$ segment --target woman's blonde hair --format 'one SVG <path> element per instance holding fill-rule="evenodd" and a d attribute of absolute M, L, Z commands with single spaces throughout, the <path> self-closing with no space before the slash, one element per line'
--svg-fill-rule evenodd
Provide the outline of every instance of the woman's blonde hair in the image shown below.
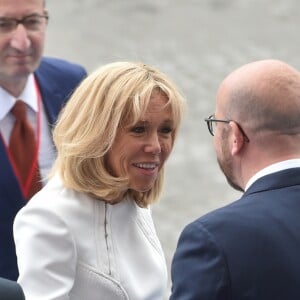
<path fill-rule="evenodd" d="M 184 100 L 173 83 L 159 70 L 141 63 L 121 62 L 115 62 L 104 66 L 96 70 L 82 81 L 62 111 L 53 133 L 54 141 L 58 154 L 52 173 L 58 172 L 66 186 L 80 192 L 87 193 L 93 197 L 107 201 L 112 202 L 116 199 L 126 190 L 125 196 L 130 195 L 142 208 L 158 199 L 162 189 L 164 168 L 160 170 L 158 177 L 152 189 L 143 193 L 128 189 L 128 178 L 115 177 L 110 174 L 106 165 L 106 154 L 112 146 L 119 128 L 136 124 L 145 112 L 153 92 L 158 91 L 167 97 L 168 101 L 166 105 L 170 105 L 172 111 L 174 124 L 174 141 L 182 118 L 184 107 Z"/>

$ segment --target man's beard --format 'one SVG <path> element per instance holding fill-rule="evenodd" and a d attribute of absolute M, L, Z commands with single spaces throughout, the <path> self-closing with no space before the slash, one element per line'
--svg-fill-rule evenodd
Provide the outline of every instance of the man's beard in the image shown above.
<path fill-rule="evenodd" d="M 239 191 L 243 192 L 244 190 L 235 182 L 234 177 L 232 163 L 232 159 L 225 141 L 227 141 L 227 139 L 222 138 L 222 143 L 221 147 L 222 155 L 223 159 L 222 159 L 219 157 L 217 157 L 217 160 L 220 168 L 225 176 L 228 183 L 231 187 L 238 191 Z"/>

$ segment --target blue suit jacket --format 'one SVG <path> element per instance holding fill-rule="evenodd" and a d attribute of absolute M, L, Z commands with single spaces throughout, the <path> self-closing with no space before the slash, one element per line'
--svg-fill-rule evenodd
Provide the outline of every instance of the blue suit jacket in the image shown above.
<path fill-rule="evenodd" d="M 0 276 L 9 279 L 16 280 L 18 276 L 15 248 L 13 238 L 13 221 L 16 214 L 20 208 L 24 206 L 26 200 L 24 199 L 17 179 L 11 166 L 7 155 L 5 146 L 0 138 Z M 79 65 L 69 63 L 63 60 L 43 57 L 39 68 L 35 71 L 35 76 L 38 82 L 41 93 L 43 103 L 45 107 L 49 123 L 53 125 L 62 107 L 72 92 L 83 78 L 86 76 L 86 71 Z"/>
<path fill-rule="evenodd" d="M 0 299 L 3 300 L 25 300 L 25 297 L 23 291 L 21 287 L 17 282 L 9 280 L 4 278 L 0 278 Z"/>
<path fill-rule="evenodd" d="M 171 300 L 178 300 L 295 300 L 300 300 L 300 168 L 294 168 L 265 176 L 254 183 L 239 200 L 229 205 L 214 211 L 200 218 L 185 227 L 179 239 L 177 249 L 173 258 L 171 274 L 173 282 Z"/>

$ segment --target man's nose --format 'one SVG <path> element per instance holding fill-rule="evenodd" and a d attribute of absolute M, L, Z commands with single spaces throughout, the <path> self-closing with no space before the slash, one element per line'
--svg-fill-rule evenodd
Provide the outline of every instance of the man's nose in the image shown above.
<path fill-rule="evenodd" d="M 31 42 L 29 38 L 28 33 L 26 29 L 22 24 L 18 24 L 13 34 L 11 41 L 11 46 L 16 49 L 20 51 L 24 51 L 28 49 L 30 46 Z"/>

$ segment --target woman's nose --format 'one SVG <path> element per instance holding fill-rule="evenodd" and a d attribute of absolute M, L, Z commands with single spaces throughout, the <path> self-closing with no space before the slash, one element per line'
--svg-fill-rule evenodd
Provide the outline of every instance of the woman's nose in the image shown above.
<path fill-rule="evenodd" d="M 161 143 L 158 135 L 156 134 L 151 134 L 153 135 L 149 136 L 146 142 L 146 144 L 144 148 L 144 151 L 148 153 L 157 154 L 161 153 Z"/>

